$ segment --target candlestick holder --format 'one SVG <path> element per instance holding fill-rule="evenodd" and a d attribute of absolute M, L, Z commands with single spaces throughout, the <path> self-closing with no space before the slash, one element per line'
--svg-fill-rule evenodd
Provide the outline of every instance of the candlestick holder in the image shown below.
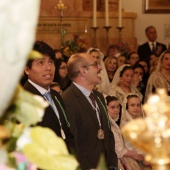
<path fill-rule="evenodd" d="M 123 42 L 122 41 L 122 29 L 125 27 L 115 27 L 118 29 L 119 33 L 119 43 Z"/>
<path fill-rule="evenodd" d="M 96 48 L 98 46 L 96 45 L 97 43 L 96 44 L 97 36 L 96 38 L 97 33 L 97 29 L 100 27 L 91 27 L 91 28 L 93 31 L 94 38 L 93 39 L 93 47 Z"/>
<path fill-rule="evenodd" d="M 58 9 L 60 13 L 60 28 L 61 42 L 61 50 L 63 48 L 64 44 L 64 38 L 66 34 L 67 31 L 66 30 L 63 25 L 63 18 L 64 14 L 63 16 L 63 10 L 66 9 L 67 9 L 67 8 L 62 1 L 63 0 L 59 0 L 59 4 L 58 2 L 57 6 L 55 6 L 55 9 Z"/>
<path fill-rule="evenodd" d="M 109 32 L 110 28 L 113 28 L 110 26 L 105 26 L 103 27 L 106 31 L 106 48 L 108 46 L 109 42 Z"/>

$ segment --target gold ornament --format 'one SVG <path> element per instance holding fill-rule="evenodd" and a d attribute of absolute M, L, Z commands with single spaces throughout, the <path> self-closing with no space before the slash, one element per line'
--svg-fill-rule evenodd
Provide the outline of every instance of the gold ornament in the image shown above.
<path fill-rule="evenodd" d="M 164 89 L 158 89 L 156 94 L 150 96 L 147 102 L 143 107 L 146 113 L 146 118 L 133 120 L 123 127 L 122 130 L 123 136 L 128 140 L 135 146 L 146 154 L 145 159 L 152 164 L 154 170 L 169 170 L 170 168 L 170 98 L 166 93 Z"/>

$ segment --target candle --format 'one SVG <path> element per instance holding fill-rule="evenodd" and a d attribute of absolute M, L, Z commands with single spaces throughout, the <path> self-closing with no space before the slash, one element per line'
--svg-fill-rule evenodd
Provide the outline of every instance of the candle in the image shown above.
<path fill-rule="evenodd" d="M 109 26 L 109 11 L 108 4 L 108 0 L 105 0 L 105 14 L 106 26 Z"/>
<path fill-rule="evenodd" d="M 85 25 L 85 33 L 87 33 L 87 25 Z"/>
<path fill-rule="evenodd" d="M 97 7 L 96 0 L 93 0 L 93 27 L 96 27 L 97 24 L 96 19 L 96 15 Z"/>
<path fill-rule="evenodd" d="M 122 27 L 122 0 L 119 0 L 119 11 L 118 22 L 118 26 L 121 27 Z"/>

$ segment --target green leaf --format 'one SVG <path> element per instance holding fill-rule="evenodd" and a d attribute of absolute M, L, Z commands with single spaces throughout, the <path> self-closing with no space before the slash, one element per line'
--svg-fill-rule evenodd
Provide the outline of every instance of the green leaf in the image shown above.
<path fill-rule="evenodd" d="M 36 127 L 31 130 L 31 137 L 33 142 L 37 143 L 50 152 L 51 149 L 51 153 L 58 155 L 58 154 L 62 154 L 67 155 L 69 154 L 67 150 L 67 148 L 62 138 L 56 136 L 56 134 L 50 129 L 48 128 Z M 47 138 L 48 140 L 48 146 L 47 143 Z"/>
<path fill-rule="evenodd" d="M 17 114 L 16 113 L 16 117 L 18 121 L 23 123 L 26 126 L 34 125 L 35 124 L 40 121 L 41 121 L 41 120 L 37 113 L 37 109 L 36 107 L 32 107 L 32 105 L 30 105 L 30 103 L 23 102 L 21 105 L 19 110 Z"/>
<path fill-rule="evenodd" d="M 31 93 L 25 90 L 20 86 L 18 86 L 17 94 L 15 97 L 15 106 L 16 104 L 15 115 L 17 120 L 22 123 L 26 126 L 34 125 L 35 124 L 40 121 L 43 115 L 44 109 L 48 104 L 42 97 L 34 95 Z"/>
<path fill-rule="evenodd" d="M 37 127 L 33 128 L 32 127 L 31 133 L 32 143 L 28 144 L 29 145 L 24 146 L 23 151 L 26 156 L 30 161 L 34 163 L 40 168 L 48 170 L 75 170 L 78 165 L 77 161 L 76 160 L 73 156 L 68 154 L 67 148 L 64 142 L 61 138 L 57 137 L 55 133 L 51 130 L 47 128 Z"/>
<path fill-rule="evenodd" d="M 42 54 L 40 52 L 33 50 L 29 53 L 28 58 L 31 59 L 37 59 L 42 57 Z"/>
<path fill-rule="evenodd" d="M 109 168 L 107 168 L 105 160 L 104 155 L 101 155 L 98 165 L 96 170 L 107 170 Z"/>

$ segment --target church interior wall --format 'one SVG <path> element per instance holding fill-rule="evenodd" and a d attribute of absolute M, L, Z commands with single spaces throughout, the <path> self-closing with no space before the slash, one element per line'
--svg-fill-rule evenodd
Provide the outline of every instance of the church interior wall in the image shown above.
<path fill-rule="evenodd" d="M 144 31 L 147 26 L 152 25 L 156 27 L 158 35 L 158 39 L 157 40 L 167 45 L 170 43 L 170 38 L 169 36 L 165 36 L 167 35 L 165 29 L 168 25 L 170 28 L 170 12 L 169 14 L 159 13 L 143 13 L 143 4 L 144 0 L 122 0 L 122 7 L 123 7 L 125 12 L 127 12 L 129 11 L 137 13 L 137 17 L 135 21 L 135 36 L 137 39 L 137 44 L 139 45 L 147 41 L 145 34 L 145 31 Z M 170 32 L 169 33 L 170 35 Z"/>

